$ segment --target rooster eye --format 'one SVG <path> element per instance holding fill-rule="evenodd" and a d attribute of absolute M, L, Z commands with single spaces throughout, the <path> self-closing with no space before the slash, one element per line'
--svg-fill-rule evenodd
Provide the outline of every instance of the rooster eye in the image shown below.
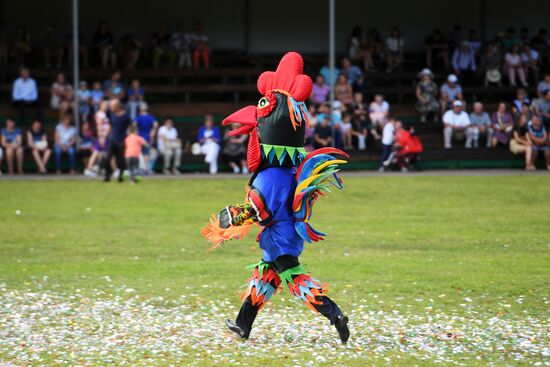
<path fill-rule="evenodd" d="M 270 104 L 268 98 L 264 97 L 263 97 L 259 100 L 257 108 L 260 109 L 262 109 L 266 107 Z"/>

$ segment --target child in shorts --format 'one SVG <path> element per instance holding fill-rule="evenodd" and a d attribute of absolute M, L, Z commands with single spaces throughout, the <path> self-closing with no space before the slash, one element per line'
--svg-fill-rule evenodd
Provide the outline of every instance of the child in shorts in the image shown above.
<path fill-rule="evenodd" d="M 129 134 L 125 141 L 125 157 L 127 161 L 127 165 L 129 170 L 129 183 L 135 183 L 139 178 L 138 176 L 139 172 L 139 158 L 143 147 L 147 147 L 148 145 L 146 141 L 142 137 L 138 135 L 136 126 L 132 125 L 129 130 Z"/>

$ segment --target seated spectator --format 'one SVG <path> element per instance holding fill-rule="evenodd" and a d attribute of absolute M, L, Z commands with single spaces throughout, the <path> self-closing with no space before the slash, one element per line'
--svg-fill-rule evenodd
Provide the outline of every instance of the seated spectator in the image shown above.
<path fill-rule="evenodd" d="M 404 42 L 399 29 L 395 26 L 391 29 L 389 37 L 385 40 L 385 53 L 387 64 L 387 72 L 391 72 L 400 66 L 403 60 L 403 52 Z"/>
<path fill-rule="evenodd" d="M 117 67 L 117 54 L 116 54 L 114 38 L 112 34 L 109 30 L 107 22 L 101 21 L 98 26 L 93 38 L 93 44 L 97 51 L 101 62 L 101 66 L 105 69 L 109 68 L 114 69 Z"/>
<path fill-rule="evenodd" d="M 88 68 L 88 45 L 82 32 L 79 32 L 77 36 L 78 38 L 78 51 L 80 55 L 80 65 L 84 68 Z M 73 35 L 72 31 L 67 34 L 66 41 L 67 56 L 69 64 L 72 65 L 73 63 Z"/>
<path fill-rule="evenodd" d="M 463 103 L 459 100 L 455 100 L 452 104 L 452 109 L 448 110 L 443 116 L 444 132 L 444 145 L 445 149 L 450 149 L 452 146 L 452 140 L 464 140 L 466 136 L 466 131 L 471 123 L 468 115 L 463 109 Z"/>
<path fill-rule="evenodd" d="M 0 67 L 4 68 L 7 66 L 8 60 L 8 38 L 5 27 L 4 25 L 0 25 Z M 0 152 L 0 162 L 2 158 L 1 153 Z"/>
<path fill-rule="evenodd" d="M 520 55 L 521 61 L 525 70 L 526 76 L 527 81 L 531 73 L 534 83 L 537 83 L 539 79 L 539 71 L 540 57 L 539 53 L 535 50 L 531 48 L 529 44 L 522 45 L 522 51 Z"/>
<path fill-rule="evenodd" d="M 79 114 L 82 121 L 87 121 L 91 111 L 91 103 L 92 105 L 91 96 L 91 92 L 88 88 L 88 85 L 86 81 L 81 81 L 79 84 L 79 89 L 77 92 L 79 103 Z"/>
<path fill-rule="evenodd" d="M 528 86 L 526 79 L 525 69 L 521 60 L 519 53 L 519 46 L 514 45 L 509 52 L 506 53 L 504 59 L 505 60 L 504 69 L 505 72 L 508 76 L 511 86 L 516 87 L 516 74 L 518 75 L 521 83 L 524 87 Z"/>
<path fill-rule="evenodd" d="M 534 107 L 535 113 L 539 114 L 544 126 L 548 130 L 550 127 L 550 89 L 544 91 L 541 98 L 537 99 L 534 103 Z"/>
<path fill-rule="evenodd" d="M 364 96 L 366 96 L 368 92 L 368 82 L 364 74 L 360 76 L 359 76 L 356 81 L 352 84 L 352 89 L 354 93 L 360 93 Z"/>
<path fill-rule="evenodd" d="M 99 172 L 101 168 L 105 168 L 105 164 L 110 164 L 110 162 L 106 162 L 107 152 L 107 141 L 105 135 L 97 138 L 92 149 L 92 153 L 88 161 L 84 174 L 89 177 L 95 177 L 101 172 Z"/>
<path fill-rule="evenodd" d="M 41 120 L 41 110 L 38 95 L 38 91 L 36 83 L 34 79 L 30 77 L 30 72 L 28 68 L 23 68 L 18 79 L 15 80 L 12 90 L 12 98 L 13 104 L 19 109 L 19 122 L 24 123 L 25 119 L 26 109 L 33 106 L 36 110 L 35 120 Z"/>
<path fill-rule="evenodd" d="M 373 68 L 373 62 L 369 51 L 368 44 L 364 39 L 363 35 L 363 31 L 361 27 L 355 26 L 348 40 L 348 54 L 349 60 L 354 61 L 360 61 L 366 71 Z"/>
<path fill-rule="evenodd" d="M 452 63 L 453 69 L 455 73 L 461 80 L 463 85 L 471 85 L 475 80 L 475 74 L 477 69 L 476 65 L 475 56 L 474 52 L 467 41 L 463 41 L 460 46 L 455 49 L 453 53 L 452 59 Z"/>
<path fill-rule="evenodd" d="M 185 28 L 181 23 L 173 34 L 172 34 L 170 42 L 171 42 L 171 47 L 176 54 L 177 60 L 177 67 L 182 68 L 190 69 L 192 66 L 191 49 L 192 45 L 191 34 L 188 33 Z"/>
<path fill-rule="evenodd" d="M 342 64 L 342 68 L 341 73 L 345 74 L 347 78 L 348 82 L 348 83 L 353 84 L 357 81 L 357 79 L 363 75 L 363 72 L 356 66 L 351 64 L 350 60 L 347 58 L 343 58 L 341 64 Z"/>
<path fill-rule="evenodd" d="M 387 121 L 389 113 L 390 107 L 389 102 L 385 101 L 383 95 L 379 94 L 375 94 L 373 102 L 369 105 L 369 118 L 375 129 L 382 129 Z"/>
<path fill-rule="evenodd" d="M 502 50 L 506 52 L 512 50 L 515 45 L 519 47 L 521 43 L 520 39 L 516 36 L 516 32 L 514 28 L 508 28 L 505 35 L 500 40 L 500 46 Z"/>
<path fill-rule="evenodd" d="M 181 141 L 178 137 L 178 133 L 174 126 L 172 119 L 169 118 L 164 121 L 164 125 L 159 128 L 158 133 L 157 146 L 159 153 L 163 155 L 164 163 L 164 174 L 174 173 L 175 174 L 179 174 L 178 169 L 181 163 L 182 147 Z M 172 157 L 174 159 L 171 171 L 170 168 L 172 162 Z"/>
<path fill-rule="evenodd" d="M 330 86 L 325 83 L 325 79 L 322 75 L 318 75 L 312 88 L 311 101 L 315 104 L 321 104 L 327 101 L 328 97 L 330 93 Z"/>
<path fill-rule="evenodd" d="M 58 73 L 54 82 L 51 87 L 51 97 L 50 104 L 51 108 L 58 111 L 60 118 L 68 112 L 72 105 L 74 92 L 72 86 L 67 82 L 64 73 Z"/>
<path fill-rule="evenodd" d="M 528 121 L 526 116 L 521 116 L 518 123 L 514 124 L 512 135 L 509 146 L 511 152 L 516 155 L 523 154 L 525 158 L 525 170 L 534 170 L 535 168 L 532 162 L 532 146 L 531 141 L 529 137 L 528 125 Z"/>
<path fill-rule="evenodd" d="M 125 152 L 126 164 L 128 168 L 129 172 L 129 183 L 136 183 L 139 179 L 139 160 L 141 152 L 144 147 L 148 146 L 147 142 L 138 134 L 138 130 L 136 126 L 132 125 L 129 129 L 129 135 L 125 139 Z"/>
<path fill-rule="evenodd" d="M 548 133 L 543 125 L 541 119 L 537 114 L 533 115 L 531 120 L 528 124 L 529 138 L 530 139 L 533 152 L 531 159 L 531 166 L 535 167 L 535 162 L 537 157 L 540 152 L 544 153 L 547 169 L 550 170 L 550 146 L 548 142 Z"/>
<path fill-rule="evenodd" d="M 36 120 L 32 124 L 30 129 L 27 132 L 27 143 L 32 152 L 33 158 L 38 167 L 39 173 L 43 174 L 47 173 L 47 164 L 49 160 L 51 155 L 51 151 L 48 147 L 48 141 L 47 136 L 44 130 L 40 121 Z"/>
<path fill-rule="evenodd" d="M 401 171 L 405 172 L 409 171 L 411 165 L 414 166 L 423 150 L 423 146 L 418 136 L 414 131 L 414 129 L 408 130 L 404 129 L 401 121 L 397 121 L 395 124 L 395 138 L 394 149 L 396 153 L 395 158 L 396 164 L 400 167 Z"/>
<path fill-rule="evenodd" d="M 353 149 L 352 139 L 353 133 L 353 128 L 351 120 L 351 114 L 348 112 L 344 112 L 342 115 L 342 121 L 340 125 L 340 129 L 343 139 L 344 149 Z"/>
<path fill-rule="evenodd" d="M 155 139 L 159 123 L 153 115 L 149 113 L 147 104 L 143 103 L 140 107 L 140 112 L 136 119 L 135 125 L 137 125 L 138 133 L 148 144 L 142 148 L 143 163 L 146 174 L 151 174 L 153 171 L 155 160 L 157 154 L 151 148 Z"/>
<path fill-rule="evenodd" d="M 513 125 L 513 120 L 511 114 L 507 111 L 507 107 L 506 103 L 502 102 L 498 105 L 497 111 L 494 112 L 491 119 L 492 125 L 491 125 L 494 132 L 492 142 L 492 146 L 496 147 L 499 143 L 507 146 L 511 137 L 512 133 Z"/>
<path fill-rule="evenodd" d="M 24 26 L 18 25 L 16 28 L 14 43 L 15 58 L 16 66 L 20 67 L 26 65 L 30 63 L 31 49 L 31 38 L 29 34 Z"/>
<path fill-rule="evenodd" d="M 201 22 L 195 22 L 195 32 L 193 33 L 191 38 L 194 46 L 193 59 L 194 68 L 197 69 L 200 67 L 200 61 L 202 60 L 203 65 L 205 69 L 209 69 L 209 55 L 210 51 L 209 46 L 209 40 L 208 36 L 204 33 L 203 26 Z"/>
<path fill-rule="evenodd" d="M 224 136 L 223 138 L 224 144 L 222 152 L 228 163 L 235 174 L 241 173 L 241 169 L 243 174 L 248 174 L 248 170 L 246 160 L 246 145 L 247 137 L 246 135 L 232 136 L 229 135 L 230 132 L 236 130 L 239 126 L 239 124 L 234 123 L 224 132 Z"/>
<path fill-rule="evenodd" d="M 468 128 L 466 132 L 467 136 L 466 147 L 469 148 L 471 147 L 478 148 L 479 144 L 479 135 L 486 135 L 486 145 L 489 149 L 492 145 L 493 130 L 491 126 L 491 120 L 487 112 L 483 111 L 483 104 L 480 102 L 475 102 L 473 106 L 473 112 L 469 116 L 470 122 L 471 124 Z"/>
<path fill-rule="evenodd" d="M 306 123 L 305 132 L 304 147 L 307 152 L 311 152 L 315 148 L 313 147 L 314 135 L 314 130 L 318 123 L 317 116 L 317 106 L 311 102 L 308 107 L 308 111 L 310 116 L 308 125 Z"/>
<path fill-rule="evenodd" d="M 501 86 L 502 75 L 500 71 L 501 67 L 501 57 L 500 53 L 493 43 L 488 43 L 486 47 L 486 51 L 482 57 L 482 67 L 484 74 L 484 84 L 486 88 L 491 83 L 496 85 Z"/>
<path fill-rule="evenodd" d="M 220 149 L 221 140 L 221 136 L 218 128 L 214 124 L 213 117 L 210 115 L 206 115 L 205 118 L 204 125 L 200 129 L 198 133 L 198 141 L 200 145 L 200 149 L 201 153 L 205 155 L 205 162 L 209 164 L 209 170 L 210 174 L 216 174 L 218 170 L 218 157 Z"/>
<path fill-rule="evenodd" d="M 61 158 L 63 153 L 67 154 L 69 158 L 70 168 L 70 173 L 75 175 L 76 163 L 76 152 L 75 147 L 77 135 L 77 131 L 75 127 L 71 125 L 71 119 L 69 115 L 66 115 L 56 127 L 55 134 L 55 144 L 54 148 L 56 171 L 57 175 L 61 173 Z"/>
<path fill-rule="evenodd" d="M 513 102 L 512 105 L 512 114 L 514 115 L 518 114 L 524 104 L 530 105 L 530 101 L 525 90 L 521 88 L 516 91 L 516 98 Z"/>
<path fill-rule="evenodd" d="M 6 159 L 8 166 L 8 174 L 13 175 L 14 173 L 14 158 L 16 161 L 18 174 L 23 174 L 23 146 L 21 130 L 15 125 L 15 121 L 8 118 L 5 124 L 5 128 L 2 128 L 1 133 L 0 142 L 6 157 Z"/>
<path fill-rule="evenodd" d="M 116 99 L 120 100 L 125 98 L 126 94 L 125 91 L 125 87 L 121 80 L 121 75 L 119 71 L 115 71 L 111 76 L 111 78 L 107 80 L 103 83 L 103 87 L 106 98 L 111 99 Z"/>
<path fill-rule="evenodd" d="M 343 105 L 350 105 L 353 101 L 353 91 L 352 87 L 348 82 L 347 76 L 345 74 L 341 73 L 338 78 L 338 80 L 334 88 L 335 96 L 338 101 Z"/>
<path fill-rule="evenodd" d="M 121 54 L 124 68 L 129 70 L 134 69 L 139 59 L 142 47 L 142 43 L 132 34 L 126 34 L 120 39 L 119 43 L 119 47 Z"/>
<path fill-rule="evenodd" d="M 94 149 L 96 138 L 93 130 L 89 122 L 83 121 L 80 127 L 80 131 L 78 149 L 79 153 L 86 158 L 90 157 L 92 154 Z"/>
<path fill-rule="evenodd" d="M 447 79 L 447 82 L 441 86 L 440 91 L 440 105 L 442 114 L 446 111 L 451 108 L 454 102 L 457 101 L 463 102 L 463 97 L 461 85 L 457 84 L 458 80 L 455 74 L 450 74 Z"/>
<path fill-rule="evenodd" d="M 91 100 L 90 102 L 93 108 L 94 113 L 99 110 L 99 106 L 103 101 L 105 97 L 105 94 L 99 81 L 97 81 L 93 83 L 93 88 L 90 92 L 90 96 Z"/>
<path fill-rule="evenodd" d="M 545 73 L 544 76 L 543 80 L 540 81 L 537 86 L 537 95 L 538 97 L 542 97 L 544 92 L 547 90 L 550 90 L 550 73 Z"/>
<path fill-rule="evenodd" d="M 338 78 L 340 74 L 340 70 L 334 64 L 333 76 L 331 81 L 330 73 L 329 60 L 327 60 L 327 63 L 323 66 L 321 68 L 319 72 L 323 77 L 326 84 L 330 86 L 334 86 L 338 80 Z"/>
<path fill-rule="evenodd" d="M 428 68 L 433 68 L 433 62 L 436 61 L 441 60 L 445 71 L 450 69 L 449 54 L 449 46 L 448 41 L 442 34 L 441 30 L 437 29 L 425 40 L 426 62 Z"/>
<path fill-rule="evenodd" d="M 326 147 L 330 147 L 332 143 L 332 130 L 330 126 L 329 120 L 329 116 L 323 115 L 319 120 L 317 125 L 314 131 L 314 148 L 317 149 Z"/>
<path fill-rule="evenodd" d="M 380 62 L 383 58 L 383 53 L 384 49 L 383 46 L 382 39 L 379 32 L 376 28 L 372 28 L 369 32 L 367 39 L 368 50 L 374 63 L 374 61 Z"/>
<path fill-rule="evenodd" d="M 354 93 L 354 100 L 351 106 L 350 110 L 352 113 L 352 118 L 354 129 L 354 134 L 358 140 L 358 150 L 366 150 L 366 140 L 369 130 L 373 135 L 376 140 L 380 140 L 380 136 L 377 131 L 375 125 L 374 127 L 369 118 L 369 109 L 366 103 L 363 102 L 363 94 L 358 92 Z"/>
<path fill-rule="evenodd" d="M 521 106 L 521 110 L 518 110 L 515 115 L 513 115 L 514 124 L 518 124 L 517 123 L 522 116 L 525 116 L 526 120 L 526 121 L 530 121 L 532 116 L 533 112 L 531 108 L 531 104 L 525 103 Z"/>
<path fill-rule="evenodd" d="M 416 93 L 417 101 L 415 106 L 417 110 L 421 115 L 421 122 L 426 122 L 427 116 L 431 115 L 434 121 L 437 119 L 439 108 L 439 103 L 437 97 L 438 91 L 437 84 L 433 80 L 433 75 L 431 70 L 426 68 L 421 71 L 418 76 L 420 80 L 416 87 Z"/>
<path fill-rule="evenodd" d="M 128 106 L 130 117 L 133 121 L 135 121 L 139 110 L 139 106 L 144 103 L 144 91 L 139 80 L 140 79 L 133 79 L 131 84 L 127 92 L 128 102 Z"/>
<path fill-rule="evenodd" d="M 392 160 L 390 156 L 392 152 L 393 145 L 395 137 L 395 127 L 396 121 L 393 119 L 389 119 L 385 124 L 383 128 L 381 141 L 382 143 L 382 150 L 381 154 L 380 159 L 379 171 L 383 172 Z"/>
<path fill-rule="evenodd" d="M 175 56 L 175 54 L 171 48 L 170 41 L 170 35 L 166 26 L 162 24 L 158 31 L 152 34 L 153 46 L 153 68 L 158 69 L 164 61 L 168 65 L 173 65 Z"/>
<path fill-rule="evenodd" d="M 48 69 L 52 66 L 52 59 L 55 60 L 55 67 L 60 70 L 63 59 L 63 48 L 60 42 L 59 35 L 56 30 L 55 25 L 49 24 L 46 28 L 41 35 L 41 44 L 42 48 L 43 62 L 44 66 Z"/>

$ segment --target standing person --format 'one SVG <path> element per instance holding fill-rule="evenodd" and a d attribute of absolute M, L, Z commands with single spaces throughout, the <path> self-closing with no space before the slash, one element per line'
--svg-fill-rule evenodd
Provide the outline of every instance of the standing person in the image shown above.
<path fill-rule="evenodd" d="M 209 170 L 210 174 L 216 174 L 218 170 L 218 157 L 220 149 L 221 140 L 221 136 L 218 128 L 214 124 L 213 117 L 210 115 L 206 115 L 205 118 L 204 125 L 200 129 L 198 135 L 198 141 L 200 145 L 201 153 L 205 155 L 205 162 L 209 164 Z"/>
<path fill-rule="evenodd" d="M 137 127 L 133 124 L 129 129 L 129 134 L 125 140 L 125 159 L 126 157 L 129 173 L 129 183 L 136 183 L 139 179 L 139 159 L 142 148 L 148 145 L 143 137 L 139 136 L 137 132 Z"/>
<path fill-rule="evenodd" d="M 110 126 L 108 138 L 108 149 L 106 171 L 104 181 L 108 183 L 111 179 L 112 173 L 112 167 L 110 163 L 111 159 L 114 157 L 119 171 L 118 180 L 119 182 L 123 182 L 123 173 L 125 168 L 124 149 L 124 141 L 126 137 L 127 131 L 131 123 L 130 117 L 128 115 L 122 107 L 120 100 L 116 99 L 110 100 L 110 108 L 111 112 L 110 117 Z"/>
<path fill-rule="evenodd" d="M 379 171 L 383 172 L 385 170 L 385 166 L 387 166 L 386 162 L 390 156 L 392 149 L 394 141 L 395 123 L 397 122 L 393 119 L 389 119 L 384 126 L 382 134 L 382 151 L 380 159 L 380 164 Z"/>
<path fill-rule="evenodd" d="M 203 26 L 202 22 L 195 22 L 195 31 L 191 37 L 194 45 L 193 60 L 194 68 L 199 70 L 201 58 L 203 63 L 204 69 L 209 69 L 209 55 L 210 51 L 209 46 L 209 40 L 208 36 L 204 33 Z"/>
<path fill-rule="evenodd" d="M 29 147 L 32 151 L 33 158 L 36 163 L 38 167 L 39 173 L 47 173 L 46 167 L 51 155 L 51 151 L 48 147 L 48 143 L 47 136 L 44 130 L 41 121 L 35 120 L 30 128 L 27 133 L 27 143 Z"/>
<path fill-rule="evenodd" d="M 148 108 L 147 104 L 143 103 L 140 108 L 140 114 L 137 116 L 135 124 L 137 127 L 138 133 L 147 143 L 147 145 L 142 147 L 142 151 L 143 161 L 144 167 L 147 174 L 151 174 L 153 170 L 154 159 L 150 159 L 152 154 L 151 148 L 155 138 L 159 124 L 155 117 L 148 112 Z"/>
<path fill-rule="evenodd" d="M 0 143 L 6 155 L 6 159 L 8 166 L 8 173 L 12 176 L 14 173 L 14 155 L 17 162 L 17 170 L 19 175 L 23 174 L 23 147 L 21 130 L 16 126 L 14 120 L 7 118 L 4 129 L 2 127 Z"/>
<path fill-rule="evenodd" d="M 459 47 L 457 47 L 453 53 L 452 60 L 452 65 L 455 73 L 462 81 L 462 85 L 469 85 L 473 84 L 474 79 L 477 68 L 476 65 L 475 54 L 470 45 L 468 41 L 463 41 Z"/>
<path fill-rule="evenodd" d="M 163 155 L 164 165 L 164 174 L 169 174 L 171 171 L 173 174 L 179 174 L 178 169 L 181 163 L 182 147 L 181 141 L 178 137 L 178 133 L 174 126 L 172 119 L 169 118 L 164 121 L 164 125 L 159 128 L 158 133 L 157 145 L 159 153 Z M 172 157 L 174 157 L 174 162 L 172 167 L 172 171 L 169 170 L 172 161 Z"/>
<path fill-rule="evenodd" d="M 66 115 L 56 127 L 55 134 L 55 144 L 54 149 L 56 170 L 56 174 L 61 174 L 61 157 L 64 152 L 68 154 L 70 166 L 70 174 L 75 174 L 76 164 L 76 151 L 75 146 L 78 132 L 76 128 L 71 125 L 71 119 L 70 115 Z"/>
<path fill-rule="evenodd" d="M 41 111 L 38 93 L 38 89 L 35 80 L 30 77 L 30 70 L 27 68 L 23 68 L 18 79 L 15 80 L 12 90 L 12 98 L 13 104 L 19 109 L 19 123 L 24 123 L 26 109 L 33 106 L 36 110 L 35 120 L 41 120 Z"/>

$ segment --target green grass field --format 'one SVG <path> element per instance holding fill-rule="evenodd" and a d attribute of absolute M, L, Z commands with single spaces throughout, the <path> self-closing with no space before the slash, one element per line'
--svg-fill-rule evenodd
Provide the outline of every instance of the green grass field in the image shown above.
<path fill-rule="evenodd" d="M 550 365 L 549 312 L 550 270 L 550 176 L 507 176 L 467 177 L 394 176 L 390 177 L 346 177 L 344 189 L 317 203 L 312 223 L 320 230 L 329 233 L 324 243 L 307 245 L 301 261 L 315 277 L 330 284 L 330 295 L 350 317 L 352 336 L 347 346 L 339 345 L 336 332 L 323 317 L 315 315 L 283 289 L 259 315 L 249 342 L 238 341 L 224 329 L 224 318 L 235 317 L 240 304 L 239 295 L 251 272 L 244 267 L 260 259 L 253 232 L 244 241 L 233 241 L 210 253 L 199 231 L 211 215 L 225 205 L 243 201 L 245 179 L 147 180 L 136 186 L 90 181 L 0 181 L 0 362 L 34 366 L 94 366 L 117 365 L 153 366 L 224 365 L 268 366 L 465 365 L 485 366 Z"/>

